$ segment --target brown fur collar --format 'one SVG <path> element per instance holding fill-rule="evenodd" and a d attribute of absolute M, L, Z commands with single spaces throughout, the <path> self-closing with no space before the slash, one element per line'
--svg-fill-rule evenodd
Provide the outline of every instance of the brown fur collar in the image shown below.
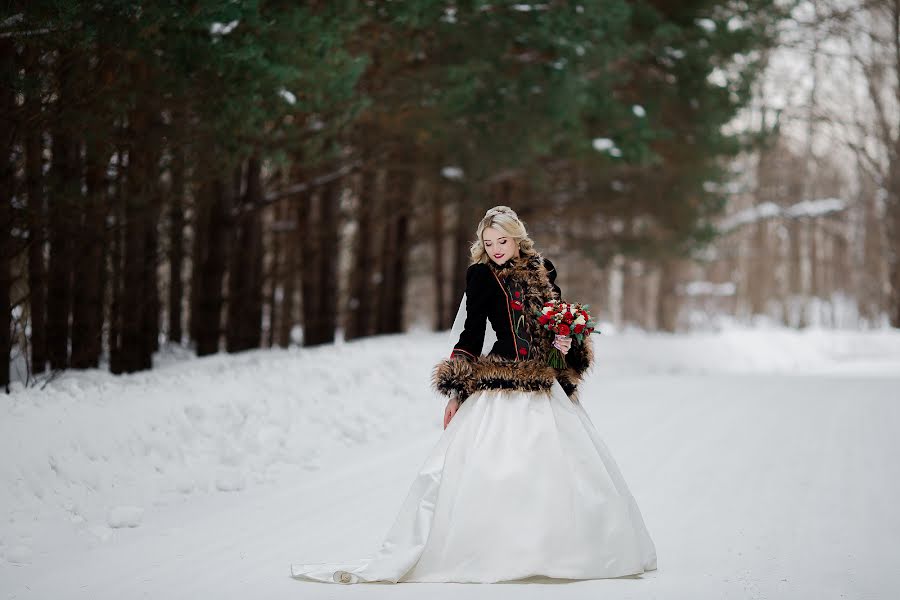
<path fill-rule="evenodd" d="M 577 386 L 585 372 L 592 366 L 593 360 L 592 342 L 589 335 L 582 344 L 574 343 L 566 357 L 568 369 L 555 369 L 547 364 L 549 353 L 552 348 L 553 334 L 539 325 L 537 315 L 545 302 L 555 298 L 541 254 L 511 259 L 500 266 L 488 260 L 488 264 L 497 276 L 513 277 L 523 285 L 527 328 L 532 340 L 531 355 L 527 360 L 510 359 L 494 355 L 484 355 L 472 360 L 457 358 L 445 359 L 435 366 L 432 376 L 432 384 L 438 392 L 448 395 L 456 391 L 462 401 L 478 390 L 505 389 L 549 392 L 555 378 L 573 401 L 577 401 L 576 392 Z"/>
<path fill-rule="evenodd" d="M 532 360 L 545 364 L 553 342 L 553 335 L 537 323 L 537 316 L 546 301 L 554 300 L 554 293 L 544 263 L 543 257 L 539 253 L 533 255 L 514 258 L 499 266 L 491 260 L 487 261 L 493 272 L 512 278 L 521 283 L 524 289 L 524 306 L 527 317 L 525 321 L 526 328 L 532 339 L 531 357 L 528 362 Z"/>

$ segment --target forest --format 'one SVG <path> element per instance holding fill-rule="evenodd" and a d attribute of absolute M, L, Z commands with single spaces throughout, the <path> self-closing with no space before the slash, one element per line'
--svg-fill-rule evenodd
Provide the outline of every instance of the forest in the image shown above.
<path fill-rule="evenodd" d="M 602 0 L 523 2 L 422 0 L 177 2 L 37 0 L 7 3 L 0 15 L 0 313 L 8 322 L 0 328 L 0 382 L 39 383 L 66 369 L 104 368 L 116 374 L 152 369 L 156 352 L 175 346 L 203 355 L 267 347 L 312 346 L 406 331 L 413 326 L 449 329 L 462 291 L 475 226 L 487 208 L 499 204 L 514 207 L 540 249 L 559 265 L 564 294 L 595 305 L 603 321 L 663 332 L 713 326 L 720 315 L 753 323 L 765 318 L 790 327 L 900 327 L 900 0 L 842 2 Z"/>

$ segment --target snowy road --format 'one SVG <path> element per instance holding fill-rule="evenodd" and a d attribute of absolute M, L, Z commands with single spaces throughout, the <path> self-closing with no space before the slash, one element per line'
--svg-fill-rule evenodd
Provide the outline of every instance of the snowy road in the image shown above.
<path fill-rule="evenodd" d="M 555 583 L 540 582 L 464 586 L 470 597 L 515 597 L 674 599 L 732 598 L 837 599 L 891 599 L 900 597 L 900 466 L 900 371 L 864 375 L 696 373 L 638 373 L 592 378 L 583 391 L 584 405 L 623 471 L 657 547 L 659 568 L 638 578 Z M 0 598 L 33 599 L 213 598 L 221 600 L 365 597 L 377 598 L 457 597 L 462 584 L 369 584 L 342 586 L 296 581 L 289 577 L 289 563 L 361 558 L 373 552 L 390 525 L 423 456 L 441 434 L 437 410 L 419 434 L 401 433 L 323 454 L 321 468 L 294 478 L 252 485 L 236 493 L 200 494 L 147 511 L 139 527 L 116 529 L 103 543 L 85 544 L 72 539 L 36 554 L 27 564 L 0 563 Z"/>

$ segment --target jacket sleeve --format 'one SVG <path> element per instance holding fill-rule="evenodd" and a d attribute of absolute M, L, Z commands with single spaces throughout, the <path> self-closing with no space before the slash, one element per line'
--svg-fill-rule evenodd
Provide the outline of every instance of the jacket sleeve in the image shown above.
<path fill-rule="evenodd" d="M 464 329 L 451 353 L 451 358 L 460 357 L 473 360 L 481 355 L 485 336 L 491 275 L 486 264 L 477 263 L 469 266 L 466 273 L 466 319 L 464 325 Z"/>
<path fill-rule="evenodd" d="M 474 390 L 475 373 L 473 364 L 481 354 L 483 347 L 492 280 L 488 265 L 477 263 L 469 266 L 466 275 L 466 318 L 463 331 L 458 341 L 452 350 L 449 358 L 443 360 L 435 366 L 432 376 L 432 385 L 439 393 L 450 396 L 456 393 L 460 402 L 464 401 Z"/>
<path fill-rule="evenodd" d="M 593 366 L 593 345 L 592 335 L 588 335 L 580 342 L 573 339 L 569 352 L 565 356 L 566 368 L 558 370 L 557 379 L 570 399 L 575 393 L 579 384 L 588 370 Z M 557 276 L 556 268 L 551 261 L 545 258 L 544 263 L 548 273 L 548 278 L 558 299 L 562 299 L 560 287 L 555 283 Z"/>

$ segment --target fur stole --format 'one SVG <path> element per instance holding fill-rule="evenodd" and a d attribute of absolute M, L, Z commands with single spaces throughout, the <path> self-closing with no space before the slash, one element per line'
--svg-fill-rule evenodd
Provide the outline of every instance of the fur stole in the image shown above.
<path fill-rule="evenodd" d="M 511 259 L 502 265 L 488 262 L 500 292 L 500 274 L 514 278 L 522 285 L 524 293 L 525 324 L 532 340 L 530 356 L 526 359 L 510 358 L 494 355 L 483 355 L 474 360 L 456 357 L 443 360 L 435 366 L 432 375 L 432 385 L 440 393 L 447 395 L 457 392 L 461 402 L 477 390 L 503 389 L 544 392 L 549 394 L 555 378 L 572 401 L 577 401 L 576 389 L 585 373 L 592 367 L 593 361 L 592 341 L 589 336 L 581 343 L 573 342 L 566 356 L 567 368 L 558 370 L 547 363 L 554 337 L 552 333 L 540 326 L 535 313 L 539 312 L 545 302 L 554 299 L 555 295 L 542 256 L 537 254 Z"/>

